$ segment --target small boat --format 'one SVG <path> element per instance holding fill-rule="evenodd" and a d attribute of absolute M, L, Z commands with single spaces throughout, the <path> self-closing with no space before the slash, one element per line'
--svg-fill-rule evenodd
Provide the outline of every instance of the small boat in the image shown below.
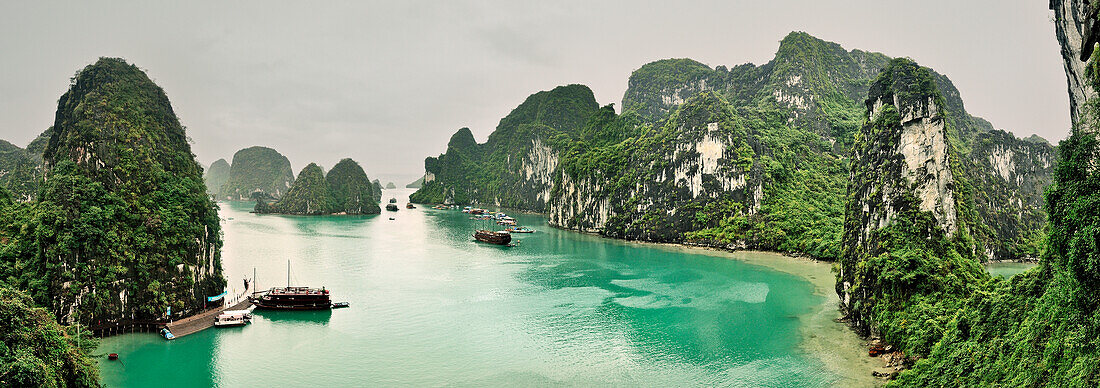
<path fill-rule="evenodd" d="M 251 322 L 251 312 L 248 310 L 235 310 L 233 311 L 224 311 L 215 318 L 215 327 L 226 327 L 243 326 Z"/>
<path fill-rule="evenodd" d="M 175 337 L 173 333 L 167 328 L 163 328 L 160 332 L 161 336 L 165 338 L 167 340 L 173 340 Z"/>
<path fill-rule="evenodd" d="M 114 360 L 118 360 L 119 357 L 117 353 L 112 353 L 108 354 L 108 359 L 113 361 Z"/>
<path fill-rule="evenodd" d="M 386 210 L 389 211 L 397 211 L 399 210 L 396 204 L 392 203 L 386 205 Z"/>
<path fill-rule="evenodd" d="M 349 303 L 347 302 L 335 302 L 332 304 L 332 308 L 345 308 L 349 307 Z"/>
<path fill-rule="evenodd" d="M 389 203 L 393 203 L 393 204 L 397 203 L 397 199 L 395 198 L 391 198 L 389 201 Z"/>
<path fill-rule="evenodd" d="M 516 226 L 518 227 L 513 227 L 506 229 L 507 232 L 512 233 L 534 233 L 534 230 L 531 229 L 526 227 L 520 226 Z"/>
<path fill-rule="evenodd" d="M 405 207 L 407 208 L 405 209 L 415 209 L 416 207 L 411 203 L 407 203 Z"/>
<path fill-rule="evenodd" d="M 463 213 L 470 213 L 472 212 L 472 208 L 469 206 L 464 206 L 462 210 Z"/>
<path fill-rule="evenodd" d="M 508 245 L 511 241 L 511 234 L 501 231 L 477 230 L 473 236 L 477 241 L 500 245 Z"/>
<path fill-rule="evenodd" d="M 389 217 L 389 220 L 395 220 L 395 218 L 393 217 Z"/>

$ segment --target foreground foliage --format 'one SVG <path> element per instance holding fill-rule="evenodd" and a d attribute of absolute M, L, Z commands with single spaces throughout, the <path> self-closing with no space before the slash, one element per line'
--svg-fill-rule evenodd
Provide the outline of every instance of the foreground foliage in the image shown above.
<path fill-rule="evenodd" d="M 9 387 L 98 387 L 98 372 L 95 362 L 89 358 L 87 352 L 94 348 L 95 342 L 81 335 L 82 342 L 66 330 L 70 328 L 73 333 L 80 327 L 65 328 L 55 323 L 52 316 L 43 309 L 36 307 L 31 299 L 21 292 L 0 286 L 0 386 Z"/>
<path fill-rule="evenodd" d="M 1077 130 L 1061 144 L 1053 184 L 1048 188 L 1046 208 L 1050 215 L 1049 236 L 1040 266 L 1009 279 L 991 278 L 977 265 L 972 239 L 963 234 L 947 237 L 930 213 L 912 210 L 898 215 L 894 224 L 877 231 L 874 239 L 861 248 L 853 247 L 855 260 L 843 262 L 838 282 L 851 281 L 851 312 L 865 326 L 908 354 L 924 357 L 890 384 L 897 386 L 1069 386 L 1092 387 L 1100 385 L 1100 301 L 1095 297 L 1100 290 L 1100 226 L 1100 173 L 1095 166 L 1099 148 L 1095 132 Z M 1100 128 L 1100 107 L 1095 100 L 1088 103 L 1084 128 Z M 890 130 L 889 126 L 867 124 L 877 130 Z"/>

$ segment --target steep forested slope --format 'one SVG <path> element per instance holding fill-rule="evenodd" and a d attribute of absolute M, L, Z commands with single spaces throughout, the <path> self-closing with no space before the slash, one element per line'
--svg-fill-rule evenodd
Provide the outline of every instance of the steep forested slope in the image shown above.
<path fill-rule="evenodd" d="M 437 157 L 428 157 L 425 162 L 426 175 L 424 186 L 410 197 L 415 202 L 495 204 L 529 210 L 545 211 L 557 164 L 558 152 L 569 144 L 571 138 L 582 128 L 598 107 L 591 90 L 581 85 L 568 85 L 533 94 L 500 121 L 496 129 L 484 144 L 478 144 L 468 128 L 462 128 L 450 138 L 447 152 Z"/>
<path fill-rule="evenodd" d="M 218 199 L 249 200 L 255 197 L 266 198 L 278 198 L 286 193 L 294 179 L 293 173 L 289 159 L 273 149 L 259 146 L 254 146 L 237 151 L 233 156 L 228 178 L 218 191 Z"/>
<path fill-rule="evenodd" d="M 270 213 L 304 215 L 347 214 L 347 215 L 374 214 L 380 213 L 377 182 L 371 182 L 360 165 L 351 159 L 344 158 L 326 174 L 321 167 L 313 163 L 304 168 L 285 195 L 273 203 L 258 199 L 255 211 L 259 213 Z"/>
<path fill-rule="evenodd" d="M 552 225 L 622 238 L 795 252 L 831 260 L 840 257 L 846 183 L 851 148 L 865 119 L 864 104 L 868 87 L 890 58 L 882 54 L 847 49 L 796 31 L 783 39 L 774 59 L 766 64 L 713 68 L 688 59 L 660 60 L 634 71 L 623 99 L 624 113 L 618 116 L 613 109 L 552 110 L 536 116 L 545 122 L 548 113 L 561 112 L 574 124 L 554 130 L 535 125 L 525 132 L 508 125 L 531 116 L 533 99 L 558 90 L 536 94 L 505 119 L 485 144 L 477 144 L 468 128 L 453 135 L 443 156 L 426 159 L 426 184 L 413 197 L 414 201 L 496 205 L 548 212 Z M 1047 143 L 1021 140 L 966 112 L 960 94 L 945 76 L 929 72 L 943 99 L 942 109 L 949 139 L 962 155 L 959 174 L 971 182 L 974 210 L 983 221 L 973 232 L 982 258 L 1009 259 L 1038 256 L 1046 216 L 1041 207 L 1043 186 L 1049 182 L 1054 150 Z M 596 106 L 583 98 L 568 106 Z"/>
<path fill-rule="evenodd" d="M 204 180 L 208 193 L 213 195 L 217 195 L 217 192 L 224 184 L 228 180 L 231 168 L 230 164 L 224 159 L 218 159 L 207 168 L 204 175 Z"/>
<path fill-rule="evenodd" d="M 220 293 L 224 287 L 220 259 L 221 235 L 215 206 L 207 197 L 198 164 L 193 159 L 184 129 L 179 123 L 164 92 L 139 69 L 120 59 L 103 58 L 79 72 L 67 92 L 59 99 L 56 118 L 43 154 L 46 171 L 38 202 L 11 205 L 5 213 L 6 235 L 3 239 L 4 279 L 11 285 L 28 291 L 37 303 L 48 308 L 58 321 L 86 324 L 128 318 L 161 318 L 169 306 L 178 314 L 202 305 L 203 297 Z"/>

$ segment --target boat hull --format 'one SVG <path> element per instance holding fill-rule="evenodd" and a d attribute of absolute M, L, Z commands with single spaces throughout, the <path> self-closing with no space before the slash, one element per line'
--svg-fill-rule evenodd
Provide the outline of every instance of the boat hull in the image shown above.
<path fill-rule="evenodd" d="M 327 310 L 332 308 L 331 304 L 327 305 L 275 305 L 257 304 L 256 307 L 257 309 L 266 310 Z"/>
<path fill-rule="evenodd" d="M 504 232 L 496 232 L 483 230 L 479 230 L 474 233 L 475 240 L 482 242 L 499 245 L 508 245 L 512 240 L 511 234 Z"/>

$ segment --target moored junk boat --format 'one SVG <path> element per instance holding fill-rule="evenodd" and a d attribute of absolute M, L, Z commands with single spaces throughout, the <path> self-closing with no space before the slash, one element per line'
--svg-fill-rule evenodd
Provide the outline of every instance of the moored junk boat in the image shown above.
<path fill-rule="evenodd" d="M 416 208 L 414 204 L 410 203 L 407 203 L 406 205 L 406 209 L 414 209 Z"/>
<path fill-rule="evenodd" d="M 395 204 L 397 203 L 397 199 L 395 197 L 391 197 L 391 199 L 387 202 Z"/>
<path fill-rule="evenodd" d="M 397 211 L 399 210 L 396 204 L 392 203 L 386 205 L 386 210 L 389 211 Z"/>
<path fill-rule="evenodd" d="M 477 241 L 500 245 L 507 245 L 511 242 L 512 236 L 506 232 L 483 230 L 476 230 L 473 236 Z"/>
<path fill-rule="evenodd" d="M 332 309 L 332 304 L 329 291 L 324 288 L 320 289 L 305 287 L 283 287 L 279 288 L 273 288 L 261 296 L 253 299 L 256 308 L 262 309 L 285 310 L 317 310 Z"/>

